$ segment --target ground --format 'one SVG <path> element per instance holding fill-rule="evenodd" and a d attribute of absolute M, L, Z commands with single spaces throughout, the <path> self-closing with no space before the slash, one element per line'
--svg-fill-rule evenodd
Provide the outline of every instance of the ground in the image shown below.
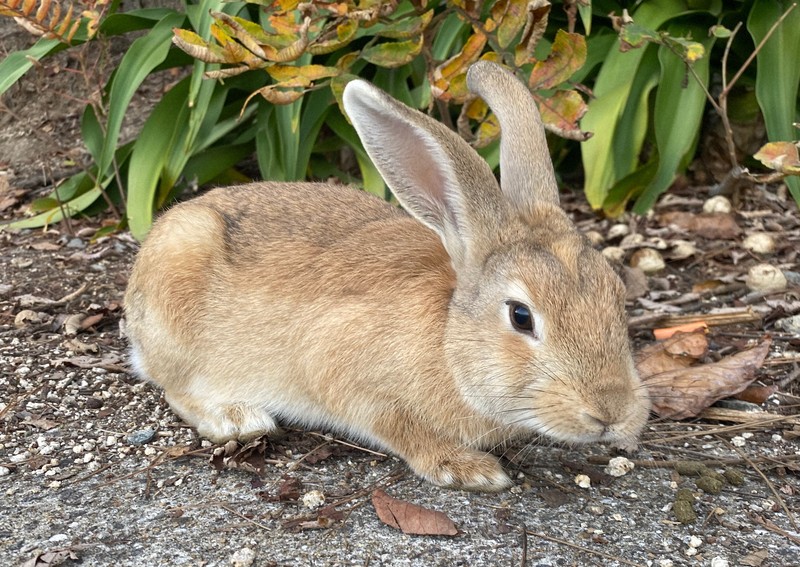
<path fill-rule="evenodd" d="M 668 264 L 646 277 L 640 270 L 624 271 L 630 292 L 631 335 L 637 350 L 654 344 L 652 329 L 698 313 L 710 321 L 709 350 L 695 365 L 709 364 L 741 352 L 770 334 L 772 341 L 768 358 L 755 369 L 757 382 L 773 389 L 689 420 L 651 419 L 638 451 L 627 455 L 636 468 L 619 478 L 604 473 L 604 462 L 617 454 L 609 447 L 564 448 L 541 442 L 498 450 L 516 481 L 511 491 L 488 495 L 436 488 L 419 481 L 397 459 L 322 432 L 288 431 L 284 438 L 217 447 L 200 439 L 171 413 L 159 390 L 136 380 L 128 371 L 121 302 L 137 243 L 125 233 L 93 238 L 103 219 L 82 220 L 44 230 L 0 232 L 0 502 L 0 565 L 289 565 L 737 565 L 788 566 L 800 564 L 798 434 L 798 332 L 782 325 L 800 311 L 800 215 L 783 187 L 755 187 L 739 195 L 732 213 L 700 216 L 709 189 L 688 185 L 676 188 L 651 217 L 612 222 L 591 214 L 578 194 L 564 193 L 564 205 L 599 247 L 619 252 L 628 267 L 639 250 L 660 250 Z M 60 70 L 42 69 L 2 100 L 9 112 L 0 115 L 0 214 L 6 219 L 24 214 L 25 203 L 45 192 L 50 181 L 86 161 L 76 130 L 80 109 L 56 94 L 68 90 L 67 61 Z M 371 497 L 378 487 L 397 499 L 447 514 L 458 530 L 457 535 L 407 535 L 380 521 Z M 778 268 L 789 280 L 785 291 L 752 292 L 744 282 L 744 275 L 759 262 Z M 776 242 L 775 251 L 758 253 L 743 247 L 744 236 L 767 232 Z M 700 464 L 728 478 L 715 487 L 712 473 L 694 476 Z M 697 250 L 682 259 L 676 240 L 692 241 Z M 709 313 L 722 308 L 733 321 L 723 324 Z M 677 517 L 688 501 L 698 518 Z M 429 513 L 405 509 L 405 515 L 430 520 Z M 589 476 L 590 487 L 576 485 L 578 475 Z M 14 32 L 0 27 L 0 39 L 7 42 Z M 686 219 L 669 213 L 692 213 Z M 135 133 L 137 116 L 128 127 Z"/>

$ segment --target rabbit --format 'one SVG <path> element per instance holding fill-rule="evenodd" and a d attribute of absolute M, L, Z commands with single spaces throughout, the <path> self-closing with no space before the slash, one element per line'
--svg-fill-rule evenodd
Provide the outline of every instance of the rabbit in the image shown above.
<path fill-rule="evenodd" d="M 500 491 L 513 484 L 496 457 L 487 452 L 507 440 L 540 436 L 569 444 L 598 442 L 629 443 L 637 438 L 649 415 L 649 398 L 635 371 L 627 333 L 623 283 L 605 260 L 582 236 L 559 206 L 557 185 L 538 109 L 528 89 L 501 65 L 480 60 L 468 69 L 468 88 L 491 106 L 501 125 L 501 182 L 468 143 L 436 120 L 402 104 L 363 80 L 352 80 L 343 92 L 344 108 L 369 155 L 403 209 L 354 188 L 331 184 L 265 182 L 217 189 L 173 207 L 156 222 L 136 258 L 124 300 L 132 366 L 139 376 L 161 387 L 171 408 L 202 436 L 218 442 L 275 433 L 279 422 L 313 428 L 327 428 L 401 457 L 417 475 L 436 485 L 479 491 Z"/>

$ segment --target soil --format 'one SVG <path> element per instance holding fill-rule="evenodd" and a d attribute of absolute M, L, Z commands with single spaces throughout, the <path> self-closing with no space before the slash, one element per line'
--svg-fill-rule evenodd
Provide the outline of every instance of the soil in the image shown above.
<path fill-rule="evenodd" d="M 637 466 L 622 477 L 605 475 L 603 461 L 617 454 L 608 447 L 565 448 L 538 441 L 497 451 L 517 482 L 511 490 L 496 495 L 439 489 L 419 481 L 396 459 L 323 432 L 288 431 L 283 438 L 217 447 L 200 438 L 171 413 L 159 390 L 132 377 L 128 371 L 121 304 L 128 273 L 138 245 L 127 233 L 94 238 L 104 219 L 79 220 L 42 230 L 0 231 L 0 512 L 0 565 L 472 565 L 800 566 L 799 479 L 798 333 L 775 326 L 800 312 L 800 215 L 783 187 L 756 188 L 741 194 L 733 213 L 723 215 L 739 232 L 720 233 L 720 216 L 699 227 L 665 222 L 665 212 L 689 212 L 699 219 L 707 189 L 683 185 L 663 201 L 653 216 L 616 223 L 593 216 L 577 195 L 564 194 L 565 206 L 601 248 L 619 247 L 626 266 L 638 249 L 661 249 L 668 266 L 651 276 L 632 271 L 627 283 L 648 284 L 631 297 L 632 338 L 637 348 L 652 343 L 657 308 L 690 315 L 722 308 L 752 309 L 754 321 L 710 328 L 708 363 L 741 351 L 769 334 L 773 341 L 767 361 L 755 371 L 758 382 L 775 390 L 758 401 L 728 403 L 729 417 L 677 421 L 653 418 L 636 453 L 626 455 Z M 69 54 L 30 74 L 1 100 L 6 112 L 0 114 L 0 215 L 7 220 L 24 214 L 25 203 L 51 189 L 51 182 L 87 162 L 78 129 L 82 95 L 74 95 Z M 379 520 L 370 498 L 378 487 L 402 500 L 447 514 L 459 530 L 455 536 L 405 534 Z M 749 269 L 762 261 L 780 269 L 790 282 L 783 292 L 752 293 L 742 282 Z M 778 242 L 775 252 L 759 254 L 743 248 L 743 236 L 767 232 Z M 159 87 L 146 87 L 135 104 L 127 135 L 134 135 L 137 126 Z M 729 478 L 719 485 L 698 479 L 681 461 L 701 463 Z M 0 21 L 0 54 L 28 39 Z M 698 250 L 682 260 L 673 257 L 676 239 L 692 240 Z M 682 497 L 698 518 L 676 517 Z M 577 475 L 589 476 L 590 487 L 576 485 Z"/>

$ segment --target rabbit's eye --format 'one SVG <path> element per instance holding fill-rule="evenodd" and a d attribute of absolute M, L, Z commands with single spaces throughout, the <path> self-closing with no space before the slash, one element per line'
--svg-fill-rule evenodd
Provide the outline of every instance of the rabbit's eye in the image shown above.
<path fill-rule="evenodd" d="M 532 315 L 529 308 L 522 304 L 514 302 L 509 303 L 509 314 L 512 325 L 517 330 L 523 332 L 533 332 L 534 328 Z"/>

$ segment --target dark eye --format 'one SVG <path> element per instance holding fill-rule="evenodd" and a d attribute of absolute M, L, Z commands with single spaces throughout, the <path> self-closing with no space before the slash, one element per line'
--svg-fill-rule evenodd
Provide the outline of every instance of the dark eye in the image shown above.
<path fill-rule="evenodd" d="M 532 315 L 530 309 L 521 303 L 511 302 L 509 305 L 509 315 L 511 323 L 516 330 L 523 332 L 533 332 L 534 328 Z"/>

